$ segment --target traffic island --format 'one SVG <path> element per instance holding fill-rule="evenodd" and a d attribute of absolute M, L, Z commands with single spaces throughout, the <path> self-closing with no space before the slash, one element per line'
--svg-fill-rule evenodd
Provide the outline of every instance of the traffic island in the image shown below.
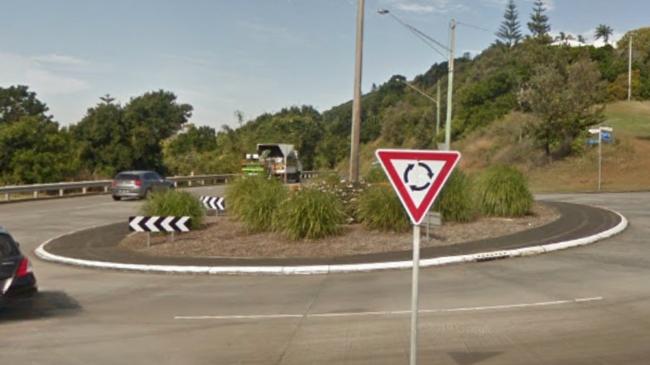
<path fill-rule="evenodd" d="M 129 233 L 126 223 L 122 222 L 72 232 L 46 241 L 36 251 L 36 255 L 43 260 L 83 267 L 161 273 L 212 274 L 317 274 L 411 268 L 411 251 L 407 250 L 323 258 L 314 257 L 304 258 L 245 258 L 161 256 L 152 256 L 121 247 L 121 243 Z M 476 240 L 450 245 L 422 248 L 421 266 L 426 267 L 467 262 L 476 262 L 538 254 L 590 244 L 622 232 L 627 226 L 627 220 L 622 215 L 606 209 L 569 203 L 545 202 L 557 211 L 561 218 L 542 226 L 503 236 Z"/>

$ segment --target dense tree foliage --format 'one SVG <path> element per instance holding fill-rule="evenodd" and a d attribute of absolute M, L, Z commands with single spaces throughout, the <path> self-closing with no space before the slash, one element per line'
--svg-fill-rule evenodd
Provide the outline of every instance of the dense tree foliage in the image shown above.
<path fill-rule="evenodd" d="M 210 127 L 187 124 L 193 107 L 178 102 L 173 92 L 159 90 L 134 97 L 124 104 L 117 103 L 110 95 L 102 96 L 99 103 L 89 108 L 82 119 L 68 128 L 61 128 L 48 113 L 48 106 L 25 86 L 0 87 L 0 184 L 48 182 L 70 179 L 110 177 L 118 171 L 129 169 L 155 169 L 162 173 L 179 174 L 230 173 L 239 172 L 244 154 L 254 152 L 258 143 L 292 143 L 299 150 L 305 169 L 344 168 L 349 155 L 352 103 L 346 102 L 321 113 L 311 106 L 295 106 L 247 120 L 241 111 L 235 112 L 236 128 L 225 125 L 218 131 Z M 500 40 L 476 57 L 456 59 L 453 106 L 452 137 L 454 141 L 487 127 L 507 115 L 525 116 L 516 128 L 538 155 L 559 158 L 579 152 L 582 135 L 587 127 L 602 120 L 601 108 L 605 101 L 627 99 L 628 40 L 633 35 L 633 57 L 632 94 L 635 99 L 650 99 L 650 28 L 639 29 L 625 35 L 617 45 L 571 47 L 567 45 L 551 45 L 548 33 L 550 29 L 543 2 L 536 1 L 529 25 L 531 36 L 519 40 L 516 9 L 511 2 L 506 9 Z M 436 104 L 407 86 L 407 82 L 436 99 L 437 85 L 441 85 L 441 116 L 446 114 L 448 65 L 444 62 L 432 66 L 429 70 L 409 81 L 403 76 L 395 75 L 382 84 L 376 84 L 363 96 L 361 133 L 362 159 L 370 159 L 376 146 L 434 148 L 444 135 L 443 129 L 436 136 Z M 568 32 L 560 40 L 569 40 Z"/>
<path fill-rule="evenodd" d="M 66 132 L 60 130 L 57 123 L 38 116 L 24 116 L 18 120 L 0 128 L 0 180 L 6 184 L 39 183 L 65 180 L 76 175 L 78 171 L 79 160 L 75 154 L 75 148 L 72 140 Z"/>
<path fill-rule="evenodd" d="M 192 107 L 187 104 L 178 104 L 173 93 L 161 90 L 156 92 L 150 92 L 132 99 L 124 106 L 112 103 L 110 99 L 105 99 L 99 104 L 88 110 L 85 117 L 76 125 L 71 128 L 71 132 L 81 144 L 81 158 L 86 172 L 94 176 L 111 176 L 118 171 L 128 169 L 151 169 L 166 172 L 162 151 L 162 141 L 175 135 L 187 121 L 191 114 Z"/>
<path fill-rule="evenodd" d="M 0 125 L 17 121 L 21 118 L 27 116 L 34 116 L 46 119 L 51 119 L 45 114 L 48 110 L 48 107 L 36 98 L 36 93 L 29 91 L 28 87 L 23 85 L 19 85 L 6 88 L 0 87 Z"/>

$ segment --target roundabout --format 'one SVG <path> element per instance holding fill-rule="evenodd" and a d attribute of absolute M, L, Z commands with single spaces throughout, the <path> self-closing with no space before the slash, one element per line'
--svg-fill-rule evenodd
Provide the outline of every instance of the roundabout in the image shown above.
<path fill-rule="evenodd" d="M 94 270 L 32 259 L 42 292 L 22 307 L 0 309 L 0 332 L 10 335 L 0 338 L 3 362 L 27 361 L 40 364 L 82 363 L 113 364 L 125 360 L 145 364 L 391 364 L 408 362 L 409 270 L 394 270 L 322 275 L 151 275 L 122 271 Z M 629 220 L 629 227 L 622 233 L 592 245 L 541 255 L 464 265 L 453 265 L 421 269 L 421 316 L 420 361 L 429 364 L 461 365 L 518 364 L 646 364 L 650 353 L 647 344 L 650 340 L 650 260 L 647 238 L 650 234 L 650 193 L 546 195 L 541 199 L 603 207 L 619 212 Z M 34 250 L 45 240 L 77 230 L 123 220 L 138 209 L 140 203 L 107 201 L 104 196 L 0 206 L 0 218 L 27 252 Z M 220 194 L 203 187 L 196 194 Z"/>
<path fill-rule="evenodd" d="M 200 274 L 252 274 L 301 275 L 339 273 L 411 268 L 413 263 L 409 259 L 410 251 L 387 252 L 374 254 L 356 255 L 327 258 L 234 258 L 174 257 L 156 257 L 124 249 L 118 245 L 129 232 L 123 222 L 71 232 L 44 242 L 34 251 L 38 257 L 47 261 L 90 268 L 122 270 L 153 273 Z M 594 243 L 622 232 L 627 226 L 626 218 L 615 212 L 582 205 L 556 202 L 548 204 L 560 213 L 560 218 L 543 226 L 504 236 L 467 242 L 451 246 L 430 247 L 422 249 L 420 267 L 427 267 L 510 258 L 540 254 Z"/>

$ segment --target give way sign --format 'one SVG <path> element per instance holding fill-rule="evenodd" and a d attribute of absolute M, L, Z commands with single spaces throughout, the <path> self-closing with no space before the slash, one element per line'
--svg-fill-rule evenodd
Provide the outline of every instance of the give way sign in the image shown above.
<path fill-rule="evenodd" d="M 422 221 L 455 167 L 461 158 L 460 152 L 454 151 L 417 150 L 387 149 L 377 149 L 376 155 L 391 183 L 414 225 L 419 225 Z"/>

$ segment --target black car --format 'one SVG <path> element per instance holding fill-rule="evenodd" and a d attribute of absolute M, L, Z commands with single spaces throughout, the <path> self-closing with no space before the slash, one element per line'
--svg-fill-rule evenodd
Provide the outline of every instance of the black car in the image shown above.
<path fill-rule="evenodd" d="M 0 302 L 8 298 L 18 296 L 29 296 L 37 292 L 37 285 L 31 264 L 26 256 L 21 253 L 18 244 L 4 228 L 0 227 Z"/>

